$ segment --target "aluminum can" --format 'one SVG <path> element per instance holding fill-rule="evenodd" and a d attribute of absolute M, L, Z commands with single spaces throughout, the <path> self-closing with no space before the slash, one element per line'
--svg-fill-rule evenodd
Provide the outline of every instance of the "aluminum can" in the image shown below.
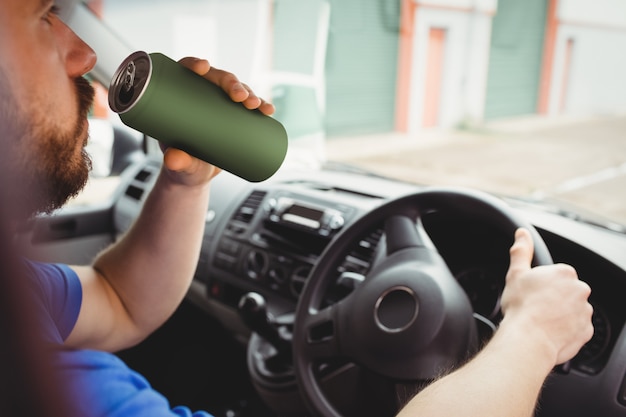
<path fill-rule="evenodd" d="M 221 88 L 161 53 L 149 53 L 136 51 L 123 61 L 115 73 L 110 85 L 108 98 L 111 109 L 118 114 L 123 123 L 169 146 L 177 148 L 251 182 L 258 182 L 268 179 L 280 168 L 286 155 L 288 144 L 287 132 L 279 121 L 256 110 L 248 110 L 240 103 L 234 103 Z"/>

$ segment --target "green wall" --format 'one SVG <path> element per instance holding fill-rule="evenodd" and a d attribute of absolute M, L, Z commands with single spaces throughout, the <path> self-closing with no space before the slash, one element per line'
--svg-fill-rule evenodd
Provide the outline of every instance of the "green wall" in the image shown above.
<path fill-rule="evenodd" d="M 286 124 L 306 127 L 305 131 L 310 131 L 318 120 L 329 136 L 359 133 L 372 133 L 393 130 L 395 105 L 398 44 L 399 0 L 330 0 L 330 23 L 326 59 L 326 114 L 319 121 L 311 112 L 312 105 L 292 105 L 297 97 L 314 97 L 301 88 L 284 87 L 277 103 L 277 118 L 289 118 Z M 274 16 L 274 68 L 279 71 L 286 70 L 306 72 L 313 64 L 312 40 L 316 29 L 310 17 L 323 0 L 276 0 Z"/>
<path fill-rule="evenodd" d="M 492 119 L 536 113 L 539 88 L 542 56 L 547 8 L 547 0 L 499 0 L 497 12 L 493 22 L 485 113 L 485 119 Z"/>

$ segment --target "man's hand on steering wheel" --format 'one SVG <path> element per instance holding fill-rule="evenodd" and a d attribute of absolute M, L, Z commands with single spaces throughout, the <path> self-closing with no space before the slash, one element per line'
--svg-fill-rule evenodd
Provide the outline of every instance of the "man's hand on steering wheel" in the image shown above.
<path fill-rule="evenodd" d="M 500 327 L 509 326 L 524 332 L 532 344 L 538 348 L 545 348 L 548 355 L 554 356 L 554 365 L 560 364 L 574 357 L 579 350 L 593 336 L 593 327 L 591 323 L 593 308 L 587 301 L 592 289 L 584 282 L 579 280 L 576 271 L 571 266 L 562 264 L 546 265 L 530 268 L 533 252 L 533 241 L 528 231 L 524 229 L 517 229 L 515 242 L 510 250 L 511 262 L 506 278 L 506 284 L 502 297 L 502 310 L 505 315 Z"/>

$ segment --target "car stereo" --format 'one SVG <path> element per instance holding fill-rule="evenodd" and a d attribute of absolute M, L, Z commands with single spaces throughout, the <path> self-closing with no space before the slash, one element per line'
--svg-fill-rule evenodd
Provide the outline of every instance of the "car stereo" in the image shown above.
<path fill-rule="evenodd" d="M 335 232 L 342 228 L 345 223 L 345 213 L 338 210 L 299 201 L 286 197 L 279 197 L 268 202 L 269 214 L 267 218 L 268 222 L 281 225 L 287 227 L 300 229 L 324 237 L 329 237 Z"/>

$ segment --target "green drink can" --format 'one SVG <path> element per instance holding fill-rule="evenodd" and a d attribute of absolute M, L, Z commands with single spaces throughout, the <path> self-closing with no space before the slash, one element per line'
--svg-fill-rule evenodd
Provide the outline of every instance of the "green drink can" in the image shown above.
<path fill-rule="evenodd" d="M 221 88 L 162 54 L 137 51 L 124 60 L 114 75 L 109 90 L 109 104 L 112 110 L 118 114 L 123 123 L 169 146 L 177 148 L 251 182 L 263 181 L 273 175 L 281 166 L 286 155 L 288 142 L 287 134 L 281 123 L 257 110 L 246 109 L 242 104 L 233 102 Z"/>

